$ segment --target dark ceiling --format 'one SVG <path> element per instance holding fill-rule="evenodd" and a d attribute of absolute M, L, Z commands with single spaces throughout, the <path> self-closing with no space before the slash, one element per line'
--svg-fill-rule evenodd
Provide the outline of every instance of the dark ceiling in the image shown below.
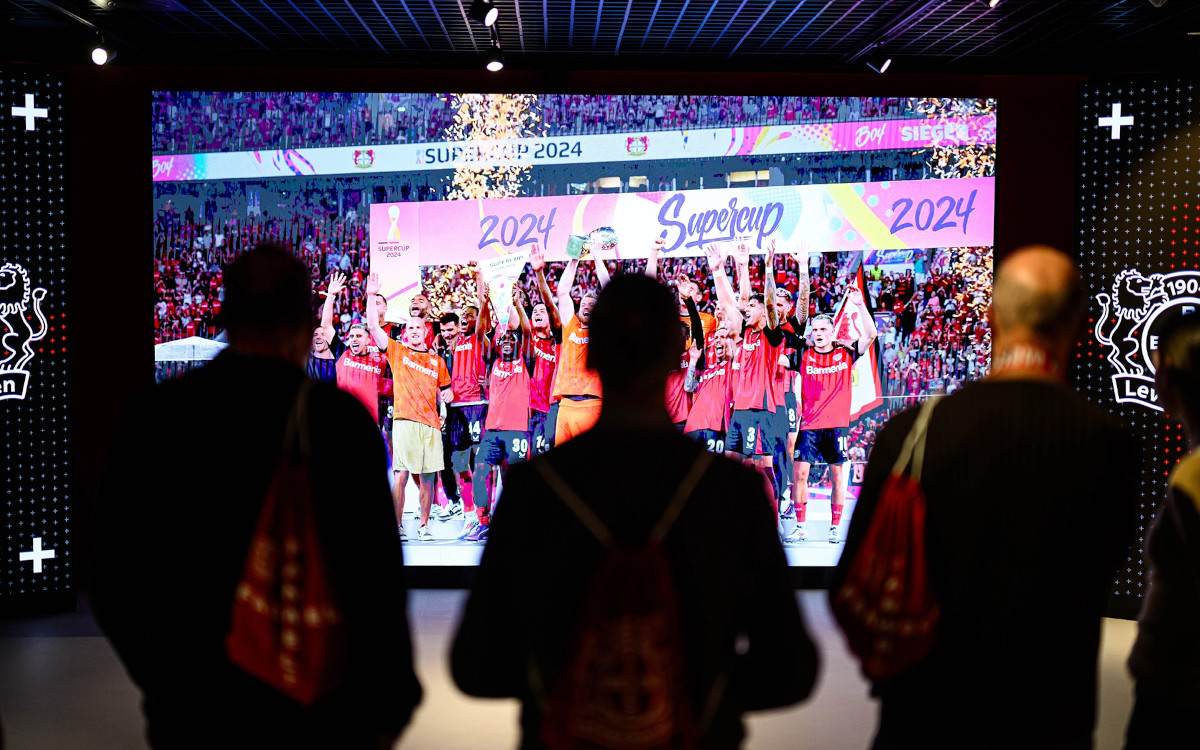
<path fill-rule="evenodd" d="M 497 26 L 509 67 L 534 69 L 787 70 L 810 72 L 863 71 L 865 50 L 882 42 L 895 58 L 894 71 L 929 73 L 1100 73 L 1150 71 L 1194 74 L 1200 67 L 1200 26 L 1200 1 L 1168 0 L 1157 8 L 1146 0 L 1005 0 L 990 10 L 984 0 L 495 0 L 501 14 Z M 1 0 L 0 60 L 60 64 L 85 63 L 98 30 L 119 50 L 118 65 L 386 66 L 456 68 L 477 66 L 490 43 L 487 30 L 467 18 L 471 0 Z"/>

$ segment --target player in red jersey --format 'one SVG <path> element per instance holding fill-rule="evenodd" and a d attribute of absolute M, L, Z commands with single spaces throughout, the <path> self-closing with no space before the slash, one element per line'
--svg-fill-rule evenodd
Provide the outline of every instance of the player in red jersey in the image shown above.
<path fill-rule="evenodd" d="M 536 245 L 532 248 L 529 258 L 530 268 L 535 274 L 541 299 L 534 304 L 530 312 L 531 333 L 530 342 L 535 360 L 532 368 L 530 390 L 530 417 L 529 428 L 532 454 L 536 456 L 546 452 L 554 445 L 555 420 L 550 418 L 552 413 L 556 416 L 556 407 L 551 398 L 554 374 L 562 341 L 562 326 L 557 306 L 550 302 L 553 298 L 544 273 L 544 252 Z"/>
<path fill-rule="evenodd" d="M 464 537 L 470 541 L 486 541 L 492 508 L 492 502 L 487 480 L 494 469 L 528 460 L 530 448 L 529 418 L 531 373 L 535 364 L 533 350 L 520 330 L 498 329 L 494 349 L 489 346 L 485 354 L 490 366 L 488 387 L 491 403 L 474 473 L 474 491 L 479 523 L 472 532 Z"/>
<path fill-rule="evenodd" d="M 560 278 L 557 291 L 557 303 L 560 319 L 564 321 L 563 336 L 552 389 L 552 398 L 559 398 L 559 411 L 555 429 L 555 445 L 561 445 L 571 438 L 590 429 L 599 417 L 602 391 L 598 374 L 587 366 L 587 355 L 589 339 L 588 329 L 591 313 L 596 301 L 596 293 L 589 291 L 582 296 L 577 314 L 571 291 L 579 263 L 579 259 L 570 259 Z M 593 251 L 593 260 L 601 289 L 608 284 L 609 274 L 602 259 Z"/>
<path fill-rule="evenodd" d="M 803 345 L 789 357 L 789 366 L 798 371 L 801 382 L 801 433 L 795 456 L 796 528 L 784 539 L 784 543 L 797 543 L 805 539 L 809 472 L 813 463 L 825 462 L 830 466 L 832 486 L 831 494 L 832 518 L 828 540 L 835 544 L 840 542 L 839 526 L 844 505 L 847 475 L 845 469 L 848 458 L 848 430 L 850 418 L 853 363 L 869 350 L 877 334 L 876 326 L 859 289 L 851 284 L 844 303 L 845 311 L 859 324 L 853 328 L 861 334 L 857 340 L 835 341 L 834 320 L 827 314 L 814 316 L 811 326 L 812 346 Z"/>
<path fill-rule="evenodd" d="M 384 381 L 384 375 L 387 364 L 386 356 L 377 349 L 370 346 L 371 337 L 364 324 L 357 323 L 352 325 L 348 334 L 348 347 L 338 359 L 336 364 L 337 386 L 355 396 L 369 411 L 377 424 L 379 420 L 379 393 Z M 373 305 L 373 299 L 368 297 L 368 306 Z"/>
<path fill-rule="evenodd" d="M 680 368 L 668 375 L 666 386 L 666 403 L 669 416 L 680 431 L 684 433 L 687 420 L 692 404 L 691 394 L 696 388 L 687 389 L 689 377 L 694 381 L 695 371 L 701 352 L 705 347 L 703 323 L 694 298 L 699 296 L 695 285 L 682 274 L 677 280 L 677 289 L 680 296 L 684 300 L 689 319 L 682 324 L 682 338 L 687 348 L 681 354 Z"/>
<path fill-rule="evenodd" d="M 488 405 L 481 383 L 486 376 L 484 361 L 484 338 L 491 325 L 489 308 L 478 263 L 473 260 L 469 265 L 474 275 L 477 306 L 467 306 L 461 311 L 459 325 L 452 329 L 448 327 L 441 332 L 442 346 L 451 353 L 451 376 L 455 400 L 448 406 L 444 436 L 449 464 L 457 478 L 457 492 L 446 491 L 449 496 L 460 494 L 469 501 L 472 484 L 472 469 L 484 426 Z M 438 520 L 444 520 L 462 513 L 462 504 L 451 501 L 444 510 L 439 507 Z"/>
<path fill-rule="evenodd" d="M 795 470 L 793 457 L 800 425 L 800 412 L 795 391 L 796 381 L 795 372 L 787 368 L 781 361 L 781 367 L 777 370 L 775 385 L 783 397 L 783 404 L 777 409 L 776 428 L 781 430 L 786 429 L 784 444 L 774 455 L 775 466 L 776 488 L 781 498 L 788 496 L 791 484 L 790 496 L 795 494 Z M 812 249 L 802 242 L 791 251 L 798 265 L 797 278 L 797 290 L 795 299 L 786 289 L 777 289 L 776 294 L 777 311 L 785 336 L 784 357 L 797 349 L 796 340 L 809 316 L 810 274 L 809 266 Z M 785 505 L 781 500 L 781 517 L 791 517 L 794 513 L 794 499 Z"/>
<path fill-rule="evenodd" d="M 775 428 L 776 410 L 783 400 L 777 400 L 771 382 L 778 368 L 784 337 L 776 315 L 774 273 L 764 273 L 764 293 L 751 295 L 744 314 L 738 309 L 719 248 L 711 244 L 706 250 L 718 296 L 718 303 L 724 306 L 726 324 L 742 329 L 742 341 L 734 357 L 732 383 L 733 411 L 726 437 L 726 452 L 732 456 L 739 458 L 762 473 L 777 514 L 778 499 L 774 491 L 773 467 L 774 441 L 782 441 L 781 433 Z M 765 268 L 773 268 L 775 252 L 773 240 L 766 249 Z M 759 440 L 771 442 L 760 455 L 757 451 Z M 748 274 L 743 271 L 738 271 L 744 279 Z"/>
<path fill-rule="evenodd" d="M 685 388 L 693 394 L 692 404 L 684 429 L 684 434 L 705 444 L 708 450 L 717 453 L 723 453 L 725 449 L 726 430 L 729 422 L 729 409 L 732 397 L 732 349 L 727 329 L 722 326 L 714 331 L 710 350 L 703 351 L 693 348 L 690 353 L 695 364 L 690 368 Z"/>

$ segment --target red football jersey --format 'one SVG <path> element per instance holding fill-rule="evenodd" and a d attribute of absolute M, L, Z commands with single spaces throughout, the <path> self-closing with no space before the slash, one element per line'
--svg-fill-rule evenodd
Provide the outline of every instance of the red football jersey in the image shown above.
<path fill-rule="evenodd" d="M 532 340 L 535 364 L 530 387 L 530 405 L 533 410 L 544 413 L 548 412 L 551 402 L 551 392 L 560 345 L 553 336 L 546 338 L 541 338 L 534 336 Z"/>
<path fill-rule="evenodd" d="M 352 394 L 366 407 L 377 423 L 379 418 L 378 399 L 382 386 L 384 369 L 386 365 L 386 356 L 376 350 L 365 355 L 357 356 L 346 350 L 337 361 L 335 366 L 336 370 L 337 385 Z"/>
<path fill-rule="evenodd" d="M 694 395 L 684 432 L 706 430 L 725 431 L 728 423 L 732 396 L 733 369 L 731 361 L 721 361 L 715 365 L 704 370 L 699 376 L 699 387 Z"/>
<path fill-rule="evenodd" d="M 451 372 L 454 403 L 463 403 L 480 402 L 485 401 L 479 381 L 485 373 L 481 335 L 476 334 L 459 334 L 454 349 Z"/>
<path fill-rule="evenodd" d="M 690 360 L 686 352 L 682 355 L 680 368 L 668 375 L 666 386 L 666 406 L 672 422 L 678 424 L 687 420 L 690 407 L 690 398 L 685 389 L 686 379 Z"/>
<path fill-rule="evenodd" d="M 801 428 L 806 430 L 845 427 L 849 425 L 850 415 L 853 364 L 858 355 L 856 350 L 835 343 L 830 351 L 821 353 L 810 347 L 803 350 L 800 356 L 800 375 L 802 379 Z"/>
<path fill-rule="evenodd" d="M 529 372 L 522 358 L 518 357 L 508 363 L 499 357 L 493 364 L 488 383 L 490 401 L 485 426 L 485 430 L 504 430 L 524 432 L 528 430 L 530 405 L 530 379 Z"/>
<path fill-rule="evenodd" d="M 779 368 L 779 357 L 783 348 L 783 342 L 772 347 L 762 330 L 747 328 L 734 358 L 733 371 L 733 408 L 737 410 L 756 409 L 774 411 L 778 405 L 783 403 L 782 393 L 777 400 L 773 381 Z"/>

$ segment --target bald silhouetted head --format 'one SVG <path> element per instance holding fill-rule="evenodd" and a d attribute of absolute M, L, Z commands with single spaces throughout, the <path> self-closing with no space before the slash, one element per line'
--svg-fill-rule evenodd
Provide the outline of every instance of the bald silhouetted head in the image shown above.
<path fill-rule="evenodd" d="M 678 368 L 683 344 L 677 306 L 672 295 L 665 287 L 654 280 L 638 274 L 624 274 L 616 277 L 602 290 L 591 314 L 589 328 L 588 366 L 599 373 L 605 392 L 617 390 L 664 388 L 667 375 Z"/>
<path fill-rule="evenodd" d="M 997 338 L 1032 339 L 1049 346 L 1062 344 L 1077 334 L 1084 310 L 1084 294 L 1081 281 L 1072 261 L 1065 253 L 1047 246 L 1028 246 L 1013 253 L 1000 264 L 995 278 L 990 318 Z"/>
<path fill-rule="evenodd" d="M 220 321 L 227 331 L 231 347 L 268 356 L 279 356 L 302 363 L 306 356 L 312 329 L 312 302 L 311 279 L 307 266 L 277 243 L 262 243 L 240 256 L 226 267 L 224 273 L 225 294 Z"/>

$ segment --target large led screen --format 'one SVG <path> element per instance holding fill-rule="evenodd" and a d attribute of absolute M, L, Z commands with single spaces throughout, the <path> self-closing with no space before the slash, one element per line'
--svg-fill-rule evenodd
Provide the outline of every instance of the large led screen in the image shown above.
<path fill-rule="evenodd" d="M 875 434 L 889 415 L 984 374 L 991 358 L 985 313 L 991 290 L 997 103 L 982 99 L 759 96 L 684 96 L 156 92 L 153 104 L 154 253 L 156 376 L 169 379 L 217 355 L 224 346 L 219 320 L 223 265 L 262 239 L 281 242 L 309 264 L 315 277 L 311 373 L 355 389 L 394 455 L 414 421 L 438 431 L 448 468 L 437 477 L 431 519 L 421 533 L 416 483 L 403 485 L 407 563 L 419 565 L 475 565 L 486 535 L 472 529 L 498 497 L 507 463 L 551 449 L 564 401 L 571 409 L 595 395 L 561 372 L 562 339 L 607 276 L 651 272 L 675 292 L 699 356 L 691 384 L 685 376 L 689 357 L 683 352 L 678 380 L 664 397 L 679 427 L 716 452 L 738 448 L 772 478 L 790 563 L 821 568 L 835 564 Z M 750 424 L 735 418 L 728 388 L 748 351 L 742 329 L 754 297 L 773 286 L 789 344 L 759 387 L 772 418 Z M 404 381 L 414 374 L 437 378 L 439 352 L 452 383 L 449 405 L 409 403 Z M 515 400 L 493 375 L 526 360 L 530 393 Z M 804 453 L 804 432 L 825 431 L 817 451 Z M 497 429 L 501 410 L 508 422 L 530 419 L 525 430 Z M 526 330 L 517 345 L 505 348 L 500 333 Z M 426 321 L 424 336 L 404 334 L 417 316 Z M 481 347 L 495 358 L 491 367 L 478 359 Z M 689 299 L 701 324 L 692 329 Z"/>

